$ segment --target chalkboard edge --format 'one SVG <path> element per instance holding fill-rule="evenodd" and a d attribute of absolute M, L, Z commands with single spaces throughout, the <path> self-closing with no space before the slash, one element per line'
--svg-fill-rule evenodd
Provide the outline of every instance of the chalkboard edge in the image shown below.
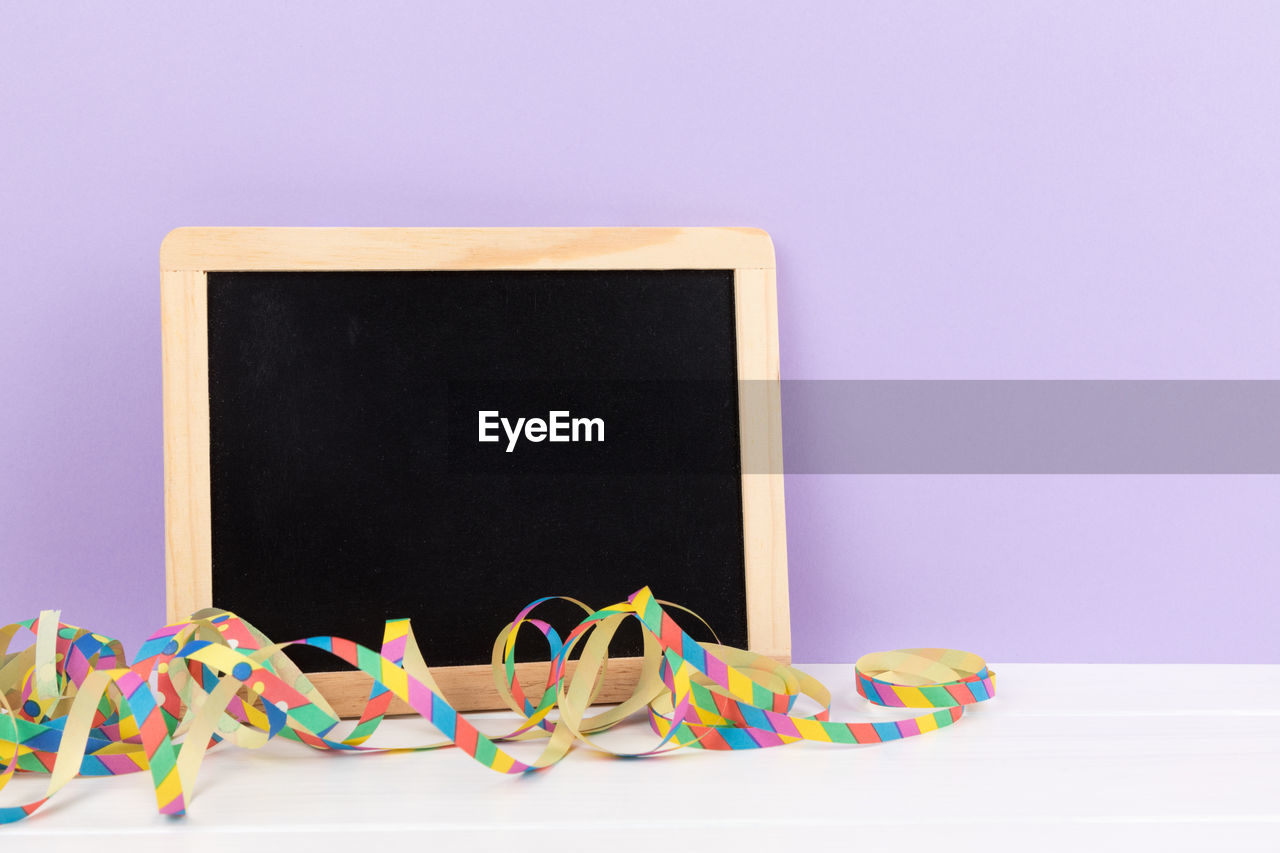
<path fill-rule="evenodd" d="M 773 269 L 775 264 L 772 240 L 764 230 L 746 227 L 524 228 L 343 228 L 185 227 L 172 230 L 161 243 L 161 270 L 226 271 L 410 270 L 727 269 Z"/>

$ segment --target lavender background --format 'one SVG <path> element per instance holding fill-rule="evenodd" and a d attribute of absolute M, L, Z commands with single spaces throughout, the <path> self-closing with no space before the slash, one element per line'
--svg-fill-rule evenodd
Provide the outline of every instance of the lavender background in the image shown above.
<path fill-rule="evenodd" d="M 417 3 L 223 3 L 200 10 L 174 4 L 5 4 L 0 32 L 0 623 L 58 605 L 68 620 L 136 642 L 163 617 L 163 523 L 157 246 L 174 225 L 516 225 L 749 224 L 769 229 L 778 249 L 783 375 L 792 378 L 1277 378 L 1280 352 L 1280 7 L 1262 3 L 588 3 L 425 6 Z M 877 648 L 938 644 L 970 648 L 998 661 L 1280 661 L 1274 610 L 1280 595 L 1280 478 L 1272 476 L 918 476 L 789 476 L 787 486 L 794 641 L 797 660 L 840 661 Z M 787 420 L 789 442 L 803 440 L 805 423 Z"/>

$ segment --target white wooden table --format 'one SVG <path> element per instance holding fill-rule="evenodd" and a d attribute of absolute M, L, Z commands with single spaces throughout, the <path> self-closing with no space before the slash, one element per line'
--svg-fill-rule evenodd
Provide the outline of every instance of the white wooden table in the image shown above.
<path fill-rule="evenodd" d="M 621 761 L 578 749 L 562 764 L 536 776 L 509 778 L 490 772 L 456 751 L 369 756 L 334 756 L 280 740 L 255 753 L 220 746 L 206 759 L 188 818 L 168 819 L 157 815 L 148 776 L 76 780 L 31 820 L 0 829 L 0 850 L 115 850 L 226 851 L 229 845 L 273 844 L 274 849 L 355 850 L 379 849 L 468 850 L 757 850 L 802 844 L 838 849 L 954 851 L 972 849 L 1280 850 L 1280 666 L 997 665 L 1000 695 L 948 729 L 889 744 L 850 747 L 808 744 L 739 753 L 688 751 L 651 760 Z M 867 705 L 853 690 L 849 665 L 805 666 L 836 693 L 835 717 L 889 719 L 903 714 Z M 435 739 L 435 732 L 420 720 L 389 721 L 383 742 L 409 743 Z M 0 795 L 7 804 L 37 797 L 46 778 L 24 776 Z M 607 737 L 623 748 L 639 745 L 648 728 L 641 723 Z M 482 715 L 482 729 L 504 731 L 503 715 Z"/>

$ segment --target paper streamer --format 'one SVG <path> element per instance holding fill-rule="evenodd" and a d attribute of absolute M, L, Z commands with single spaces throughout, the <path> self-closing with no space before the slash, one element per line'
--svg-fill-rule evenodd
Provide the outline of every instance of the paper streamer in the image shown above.
<path fill-rule="evenodd" d="M 321 636 L 274 644 L 244 620 L 226 611 L 208 609 L 158 631 L 144 643 L 135 662 L 127 666 L 120 642 L 61 622 L 56 610 L 0 630 L 0 789 L 20 770 L 51 775 L 44 797 L 24 805 L 0 808 L 0 824 L 26 818 L 72 778 L 150 771 L 160 812 L 183 815 L 207 749 L 223 741 L 254 749 L 279 736 L 319 749 L 382 752 L 456 747 L 497 773 L 516 774 L 550 768 L 579 743 L 616 755 L 653 755 L 681 748 L 748 749 L 808 741 L 859 744 L 896 740 L 951 725 L 967 706 L 994 696 L 994 675 L 976 655 L 947 649 L 914 649 L 865 655 L 855 666 L 858 692 L 875 704 L 936 710 L 902 721 L 847 723 L 829 720 L 830 691 L 804 672 L 742 649 L 695 641 L 681 629 L 663 605 L 645 587 L 620 603 L 596 611 L 570 598 L 588 614 L 565 638 L 531 612 L 550 597 L 530 603 L 497 637 L 492 655 L 495 683 L 505 702 L 524 719 L 514 731 L 498 737 L 484 735 L 446 702 L 425 663 L 407 619 L 388 620 L 380 652 L 337 637 Z M 341 721 L 315 687 L 281 651 L 291 643 L 323 649 L 374 678 L 366 708 L 348 735 L 334 734 Z M 587 716 L 609 663 L 608 646 L 619 625 L 631 618 L 643 625 L 644 655 L 640 681 L 626 702 Z M 372 748 L 365 745 L 384 717 L 392 696 L 401 698 L 445 736 L 443 741 L 407 748 Z M 515 679 L 514 641 L 524 626 L 539 631 L 548 643 L 551 662 L 548 678 L 532 696 Z M 643 753 L 622 754 L 595 744 L 591 737 L 644 710 L 658 741 Z M 546 741 L 533 761 L 518 760 L 502 747 L 532 738 Z M 17 653 L 7 651 L 14 637 L 23 628 L 35 634 L 35 644 Z M 794 711 L 801 696 L 813 700 L 820 710 L 807 715 Z M 575 675 L 567 677 L 565 663 L 582 646 Z"/>

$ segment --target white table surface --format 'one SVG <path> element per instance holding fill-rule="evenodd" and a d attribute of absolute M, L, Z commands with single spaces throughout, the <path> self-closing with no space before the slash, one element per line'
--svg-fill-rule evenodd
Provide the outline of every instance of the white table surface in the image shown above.
<path fill-rule="evenodd" d="M 148 775 L 75 780 L 30 820 L 0 829 L 0 850 L 201 851 L 267 842 L 274 849 L 348 850 L 409 844 L 428 850 L 752 850 L 808 843 L 818 848 L 952 851 L 974 849 L 1280 850 L 1280 666 L 1086 665 L 997 665 L 999 695 L 947 729 L 888 744 L 857 746 L 805 744 L 731 754 L 688 750 L 650 760 L 619 761 L 579 748 L 558 766 L 534 776 L 504 778 L 455 751 L 363 756 L 325 755 L 283 740 L 255 752 L 220 746 L 206 758 L 187 818 L 158 816 Z M 907 715 L 867 704 L 854 692 L 850 665 L 805 666 L 835 693 L 834 719 L 889 719 Z M 382 741 L 405 744 L 437 739 L 427 723 L 404 717 L 387 723 Z M 24 775 L 0 795 L 7 805 L 37 797 L 48 777 Z M 605 737 L 623 748 L 635 748 L 649 729 L 641 723 Z M 508 715 L 474 715 L 483 730 L 503 732 Z"/>

